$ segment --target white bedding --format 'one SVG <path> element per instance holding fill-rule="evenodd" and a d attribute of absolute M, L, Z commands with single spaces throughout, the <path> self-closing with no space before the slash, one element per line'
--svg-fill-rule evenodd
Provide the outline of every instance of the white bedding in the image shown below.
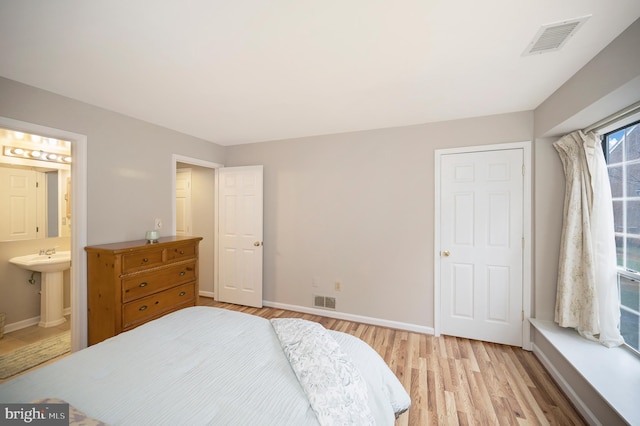
<path fill-rule="evenodd" d="M 0 402 L 27 402 L 43 398 L 61 398 L 88 415 L 112 425 L 175 425 L 179 424 L 202 425 L 208 424 L 223 425 L 317 425 L 318 420 L 281 347 L 269 320 L 247 314 L 209 307 L 193 307 L 178 311 L 64 358 L 57 362 L 0 385 Z M 406 410 L 410 403 L 407 393 L 376 352 L 359 339 L 343 333 L 328 331 L 362 374 L 367 384 L 371 413 L 377 425 L 393 425 L 395 414 Z"/>

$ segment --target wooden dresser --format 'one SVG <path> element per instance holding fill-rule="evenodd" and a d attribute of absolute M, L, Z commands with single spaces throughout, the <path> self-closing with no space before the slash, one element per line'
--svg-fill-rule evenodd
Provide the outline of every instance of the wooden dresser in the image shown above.
<path fill-rule="evenodd" d="M 144 240 L 99 245 L 86 247 L 88 266 L 88 344 L 92 345 L 125 331 L 132 329 L 146 322 L 182 308 L 196 305 L 198 293 L 198 247 L 201 237 L 162 237 L 155 243 L 151 244 Z"/>

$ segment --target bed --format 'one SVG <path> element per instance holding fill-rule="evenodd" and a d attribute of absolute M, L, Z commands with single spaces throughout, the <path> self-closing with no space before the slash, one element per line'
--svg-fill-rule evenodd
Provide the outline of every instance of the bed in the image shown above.
<path fill-rule="evenodd" d="M 364 424 L 393 425 L 397 416 L 408 409 L 410 402 L 407 392 L 379 355 L 368 345 L 354 336 L 326 329 L 316 323 L 299 319 L 268 319 L 224 309 L 199 306 L 180 310 L 66 357 L 58 361 L 0 385 L 0 403 L 26 403 L 50 398 L 68 402 L 72 407 L 90 418 L 112 425 L 207 425 L 289 425 Z"/>

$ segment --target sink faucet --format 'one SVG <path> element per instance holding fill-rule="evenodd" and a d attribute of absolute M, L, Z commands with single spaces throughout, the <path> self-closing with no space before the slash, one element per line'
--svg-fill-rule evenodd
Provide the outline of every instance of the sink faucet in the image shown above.
<path fill-rule="evenodd" d="M 56 248 L 60 246 L 56 246 L 56 247 L 45 249 L 41 248 L 39 251 L 39 255 L 51 255 L 56 253 Z"/>

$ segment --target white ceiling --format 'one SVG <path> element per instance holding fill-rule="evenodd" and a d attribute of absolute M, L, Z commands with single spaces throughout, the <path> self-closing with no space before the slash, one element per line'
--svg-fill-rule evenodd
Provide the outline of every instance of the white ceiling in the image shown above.
<path fill-rule="evenodd" d="M 224 145 L 399 126 L 534 109 L 640 16 L 640 0 L 308 0 L 121 0 L 99 1 L 77 0 L 0 0 L 0 76 L 24 83 Z M 541 25 L 591 15 L 590 19 L 560 51 L 539 55 L 521 56 Z"/>

